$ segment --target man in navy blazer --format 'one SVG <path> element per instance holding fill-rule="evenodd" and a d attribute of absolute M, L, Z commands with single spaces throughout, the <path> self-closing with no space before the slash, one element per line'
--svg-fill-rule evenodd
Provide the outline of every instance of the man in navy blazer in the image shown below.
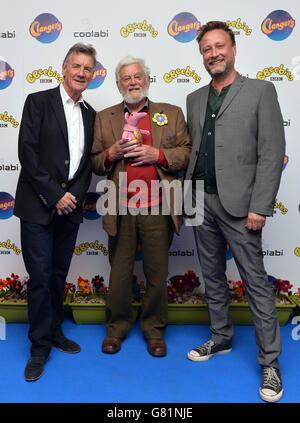
<path fill-rule="evenodd" d="M 82 94 L 92 79 L 96 61 L 96 50 L 92 47 L 79 43 L 72 46 L 65 58 L 62 68 L 64 82 L 58 87 L 28 95 L 24 107 L 19 136 L 19 158 L 21 165 L 21 171 L 18 182 L 15 201 L 14 214 L 20 218 L 22 253 L 26 269 L 29 275 L 28 293 L 29 337 L 31 344 L 31 356 L 25 368 L 25 380 L 30 381 L 38 379 L 43 372 L 44 364 L 48 359 L 52 345 L 66 352 L 75 353 L 80 351 L 80 345 L 66 338 L 62 332 L 64 287 L 75 245 L 79 225 L 82 220 L 82 206 L 91 178 L 90 152 L 92 147 L 95 110 L 83 100 Z"/>
<path fill-rule="evenodd" d="M 262 368 L 262 381 L 259 392 L 262 399 L 269 402 L 275 402 L 281 398 L 283 391 L 278 359 L 281 351 L 280 333 L 273 293 L 263 264 L 262 247 L 262 229 L 266 221 L 266 216 L 272 216 L 275 198 L 281 178 L 285 147 L 283 121 L 274 86 L 271 82 L 242 77 L 234 68 L 236 49 L 234 34 L 224 22 L 212 21 L 201 27 L 197 38 L 205 67 L 212 78 L 211 83 L 190 94 L 187 99 L 187 124 L 193 143 L 190 162 L 186 172 L 186 179 L 204 182 L 204 218 L 202 224 L 194 227 L 194 231 L 198 254 L 205 284 L 205 289 L 211 324 L 211 340 L 188 352 L 188 359 L 195 361 L 204 361 L 218 354 L 230 353 L 232 348 L 233 326 L 229 311 L 229 299 L 226 273 L 226 248 L 229 243 L 241 278 L 245 285 L 246 293 L 255 328 L 255 338 L 259 349 L 258 360 Z"/>

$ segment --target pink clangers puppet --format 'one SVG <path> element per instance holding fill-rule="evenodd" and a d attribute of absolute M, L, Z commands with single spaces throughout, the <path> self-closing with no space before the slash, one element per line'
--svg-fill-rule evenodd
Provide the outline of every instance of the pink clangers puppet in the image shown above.
<path fill-rule="evenodd" d="M 124 141 L 128 141 L 134 139 L 135 139 L 140 143 L 142 143 L 142 134 L 149 135 L 149 131 L 147 130 L 143 130 L 138 128 L 138 124 L 141 119 L 146 116 L 147 116 L 147 113 L 143 112 L 129 114 L 127 111 L 125 114 L 125 122 L 123 130 L 122 140 Z"/>

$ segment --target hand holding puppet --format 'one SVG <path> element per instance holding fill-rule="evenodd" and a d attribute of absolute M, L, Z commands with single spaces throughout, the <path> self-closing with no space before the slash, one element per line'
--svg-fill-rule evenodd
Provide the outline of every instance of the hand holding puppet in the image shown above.
<path fill-rule="evenodd" d="M 133 139 L 137 140 L 140 143 L 142 143 L 142 134 L 149 135 L 149 131 L 147 130 L 143 130 L 138 128 L 138 124 L 141 119 L 147 115 L 147 113 L 143 112 L 129 114 L 127 111 L 125 114 L 125 122 L 123 130 L 122 140 L 125 142 Z"/>

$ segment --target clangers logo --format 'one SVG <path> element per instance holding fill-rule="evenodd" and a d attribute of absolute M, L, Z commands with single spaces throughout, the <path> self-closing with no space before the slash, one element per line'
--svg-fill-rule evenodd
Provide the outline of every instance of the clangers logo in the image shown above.
<path fill-rule="evenodd" d="M 47 13 L 38 15 L 31 24 L 29 30 L 30 34 L 39 41 L 43 43 L 51 43 L 55 41 L 59 36 L 62 29 L 62 24 L 54 15 Z"/>
<path fill-rule="evenodd" d="M 282 171 L 285 169 L 288 163 L 289 159 L 287 155 L 285 155 L 284 160 Z"/>
<path fill-rule="evenodd" d="M 0 61 L 0 89 L 4 89 L 8 87 L 11 83 L 14 77 L 15 73 L 14 71 L 9 64 L 1 60 Z"/>
<path fill-rule="evenodd" d="M 270 13 L 265 19 L 262 23 L 261 28 L 262 32 L 266 35 L 271 39 L 275 41 L 281 41 L 289 37 L 292 32 L 295 25 L 295 21 L 288 12 L 281 10 L 277 10 Z"/>
<path fill-rule="evenodd" d="M 0 219 L 6 219 L 10 218 L 13 214 L 13 212 L 15 201 L 13 197 L 8 193 L 4 192 L 0 192 Z"/>
<path fill-rule="evenodd" d="M 168 25 L 167 31 L 169 35 L 173 37 L 176 41 L 186 43 L 184 42 L 189 42 L 195 39 L 198 31 L 200 28 L 201 24 L 196 17 L 192 14 L 187 12 L 182 12 L 184 13 L 177 14 Z"/>
<path fill-rule="evenodd" d="M 88 89 L 93 89 L 97 88 L 102 85 L 102 84 L 104 81 L 107 74 L 107 70 L 102 66 L 102 64 L 97 61 L 96 62 L 96 67 L 93 75 L 93 79 L 92 80 L 88 86 Z"/>

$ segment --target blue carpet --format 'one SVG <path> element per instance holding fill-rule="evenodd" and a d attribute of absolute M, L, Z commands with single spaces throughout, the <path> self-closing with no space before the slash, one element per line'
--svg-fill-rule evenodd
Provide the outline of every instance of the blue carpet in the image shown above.
<path fill-rule="evenodd" d="M 264 403 L 260 399 L 258 392 L 261 379 L 261 371 L 257 361 L 257 349 L 254 338 L 254 328 L 250 326 L 236 326 L 232 353 L 215 357 L 207 362 L 195 363 L 186 358 L 187 351 L 210 338 L 208 326 L 181 325 L 169 325 L 165 337 L 168 347 L 167 357 L 156 358 L 149 355 L 138 322 L 133 326 L 119 353 L 115 355 L 106 355 L 101 352 L 101 344 L 106 332 L 104 325 L 76 325 L 70 316 L 66 316 L 63 328 L 66 336 L 78 342 L 82 348 L 82 353 L 70 355 L 53 348 L 43 376 L 36 382 L 29 383 L 24 381 L 24 368 L 29 357 L 30 344 L 27 336 L 28 324 L 6 324 L 6 340 L 0 340 L 1 359 L 0 364 L 0 403 L 160 403 L 191 403 Z M 300 395 L 300 377 L 299 354 L 300 341 L 292 340 L 292 331 L 295 326 L 289 323 L 281 328 L 283 353 L 280 357 L 280 365 L 283 376 L 284 394 L 280 403 L 299 403 Z"/>

